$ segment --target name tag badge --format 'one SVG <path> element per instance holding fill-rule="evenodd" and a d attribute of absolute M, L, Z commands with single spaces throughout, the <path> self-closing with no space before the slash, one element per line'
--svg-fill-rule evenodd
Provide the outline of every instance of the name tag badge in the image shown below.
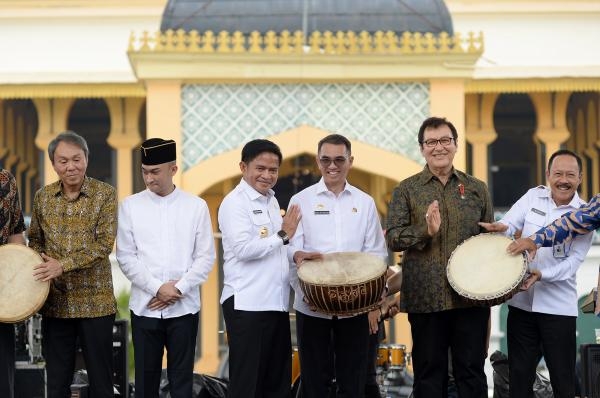
<path fill-rule="evenodd" d="M 262 214 L 262 210 L 258 209 L 259 210 L 253 210 L 253 214 Z"/>
<path fill-rule="evenodd" d="M 316 215 L 329 215 L 330 213 L 330 211 L 326 210 L 315 210 L 314 213 Z"/>
<path fill-rule="evenodd" d="M 546 213 L 540 210 L 535 208 L 531 208 L 531 210 L 532 212 L 545 217 Z"/>
<path fill-rule="evenodd" d="M 563 243 L 559 244 L 557 244 L 553 246 L 553 257 L 556 258 L 564 258 L 566 257 L 565 248 L 565 244 Z"/>

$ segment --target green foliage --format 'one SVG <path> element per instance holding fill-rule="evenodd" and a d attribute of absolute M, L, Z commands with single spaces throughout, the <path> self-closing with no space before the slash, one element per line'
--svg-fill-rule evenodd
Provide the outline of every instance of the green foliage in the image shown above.
<path fill-rule="evenodd" d="M 116 298 L 117 306 L 117 312 L 116 319 L 126 319 L 128 322 L 128 331 L 127 347 L 128 363 L 128 371 L 129 381 L 133 381 L 135 373 L 133 344 L 131 337 L 130 312 L 128 306 L 129 305 L 130 291 L 122 290 Z"/>

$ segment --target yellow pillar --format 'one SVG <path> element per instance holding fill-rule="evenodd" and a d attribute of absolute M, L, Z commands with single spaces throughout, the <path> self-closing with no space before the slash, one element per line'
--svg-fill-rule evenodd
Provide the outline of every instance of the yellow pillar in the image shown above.
<path fill-rule="evenodd" d="M 13 167 L 19 160 L 17 153 L 17 148 L 15 126 L 15 110 L 13 105 L 5 106 L 5 117 L 6 139 L 7 155 L 4 161 L 4 168 L 10 171 Z M 20 185 L 18 176 L 16 172 L 13 173 L 17 181 L 17 185 Z"/>
<path fill-rule="evenodd" d="M 201 346 L 201 356 L 199 360 L 195 365 L 195 371 L 201 373 L 216 374 L 220 360 L 219 355 L 219 329 L 220 305 L 219 301 L 220 295 L 219 268 L 218 257 L 206 282 L 202 285 L 201 294 L 201 301 L 202 303 L 200 324 Z M 209 208 L 214 231 L 218 231 L 217 220 L 218 207 L 223 199 L 222 195 L 214 194 L 216 195 L 202 195 Z M 218 247 L 218 243 L 215 238 L 215 247 Z"/>
<path fill-rule="evenodd" d="M 493 113 L 494 107 L 498 94 L 471 94 L 466 96 L 466 107 L 465 111 L 466 120 L 465 133 L 466 139 L 472 146 L 472 164 L 473 168 L 472 175 L 488 184 L 488 171 L 489 167 L 488 154 L 488 147 L 497 137 L 494 127 L 493 120 Z"/>
<path fill-rule="evenodd" d="M 4 109 L 5 103 L 4 105 L 4 100 L 0 99 L 0 159 L 4 158 L 8 151 L 8 148 L 6 144 L 7 139 L 6 134 L 7 136 L 6 129 L 3 127 L 5 126 L 4 119 Z"/>
<path fill-rule="evenodd" d="M 181 123 L 181 82 L 172 80 L 148 80 L 146 84 L 147 101 L 146 105 L 147 123 L 147 138 L 152 138 L 159 137 L 165 139 L 173 139 L 177 144 L 178 153 L 177 156 L 177 161 L 180 171 L 174 177 L 174 183 L 179 187 L 186 189 L 181 185 L 183 172 L 182 165 L 182 148 L 183 144 L 182 140 Z"/>
<path fill-rule="evenodd" d="M 74 100 L 65 98 L 55 99 L 47 99 L 35 98 L 33 101 L 37 111 L 38 119 L 38 131 L 35 140 L 36 147 L 45 153 L 44 159 L 43 180 L 39 182 L 44 186 L 56 180 L 56 176 L 49 158 L 46 153 L 49 142 L 58 134 L 67 129 L 68 115 L 71 107 Z"/>
<path fill-rule="evenodd" d="M 560 149 L 561 145 L 569 138 L 570 134 L 566 125 L 566 114 L 568 99 L 571 93 L 567 92 L 549 93 L 551 92 L 541 92 L 539 93 L 531 93 L 530 97 L 536 110 L 537 124 L 537 128 L 534 137 L 545 145 L 546 153 L 544 164 L 548 164 L 547 163 L 551 154 Z"/>
<path fill-rule="evenodd" d="M 139 114 L 144 98 L 109 98 L 105 100 L 109 111 L 111 122 L 111 130 L 107 139 L 108 144 L 116 150 L 117 154 L 117 172 L 116 187 L 119 201 L 132 194 L 133 179 L 132 168 L 132 150 L 140 143 L 141 138 L 138 126 Z"/>
<path fill-rule="evenodd" d="M 465 87 L 464 80 L 460 79 L 434 79 L 430 81 L 430 115 L 435 116 L 444 117 L 456 127 L 458 134 L 458 151 L 454 159 L 454 165 L 457 169 L 466 170 L 466 156 L 465 123 Z"/>

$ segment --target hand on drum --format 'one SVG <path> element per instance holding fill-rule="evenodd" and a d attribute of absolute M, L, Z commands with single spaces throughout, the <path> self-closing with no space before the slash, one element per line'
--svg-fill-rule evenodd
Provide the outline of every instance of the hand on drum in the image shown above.
<path fill-rule="evenodd" d="M 437 200 L 434 200 L 428 207 L 425 217 L 427 226 L 427 231 L 430 236 L 435 235 L 439 230 L 441 223 L 441 217 L 439 209 L 439 204 Z"/>
<path fill-rule="evenodd" d="M 527 251 L 529 261 L 533 260 L 537 251 L 537 247 L 535 243 L 532 239 L 528 238 L 520 238 L 515 240 L 507 247 L 507 251 L 512 255 L 517 255 Z"/>
<path fill-rule="evenodd" d="M 488 232 L 500 233 L 505 232 L 508 228 L 508 226 L 502 223 L 498 222 L 490 223 L 482 222 L 478 222 L 478 225 L 485 229 Z"/>
<path fill-rule="evenodd" d="M 542 275 L 540 270 L 535 269 L 531 269 L 530 271 L 529 269 L 529 274 L 526 278 L 521 285 L 519 289 L 523 291 L 527 290 L 536 282 L 541 279 Z"/>
<path fill-rule="evenodd" d="M 282 230 L 286 232 L 286 233 L 290 239 L 294 236 L 298 225 L 301 219 L 300 209 L 299 206 L 294 204 L 289 207 L 286 212 L 283 218 L 282 225 Z"/>
<path fill-rule="evenodd" d="M 35 280 L 42 281 L 49 281 L 53 279 L 58 277 L 63 274 L 64 270 L 62 266 L 59 261 L 49 256 L 44 253 L 40 253 L 42 258 L 44 262 L 33 267 L 34 270 L 33 275 Z"/>
<path fill-rule="evenodd" d="M 296 251 L 293 256 L 293 260 L 297 267 L 301 266 L 301 264 L 305 261 L 315 260 L 319 260 L 323 258 L 323 257 L 322 253 L 316 252 L 312 252 Z"/>

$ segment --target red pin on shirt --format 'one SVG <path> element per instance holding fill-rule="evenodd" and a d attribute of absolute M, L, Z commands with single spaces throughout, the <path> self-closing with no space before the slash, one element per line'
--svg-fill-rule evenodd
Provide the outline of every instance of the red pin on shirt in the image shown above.
<path fill-rule="evenodd" d="M 463 184 L 461 183 L 459 184 L 458 185 L 458 189 L 460 196 L 461 199 L 465 199 L 465 188 Z"/>

